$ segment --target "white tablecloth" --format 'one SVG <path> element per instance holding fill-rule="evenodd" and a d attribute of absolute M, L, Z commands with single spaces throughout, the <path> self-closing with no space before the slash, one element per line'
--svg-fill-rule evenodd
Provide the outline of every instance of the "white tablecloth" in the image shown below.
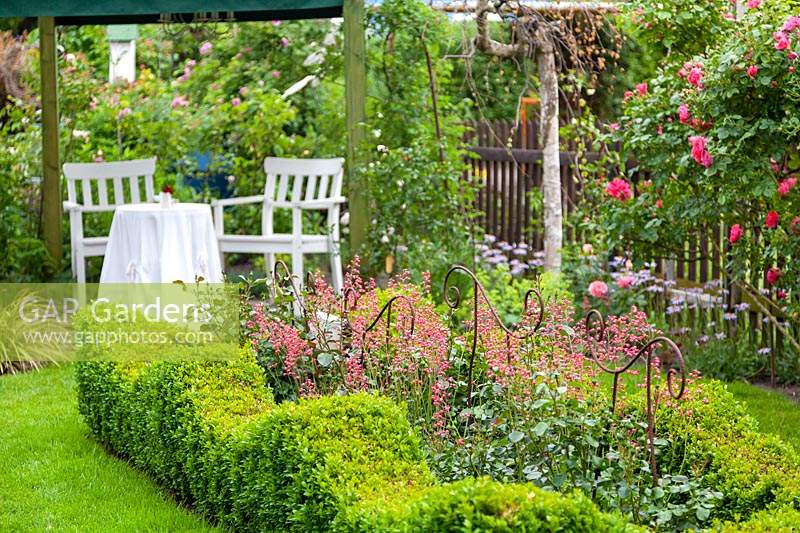
<path fill-rule="evenodd" d="M 120 206 L 115 211 L 100 279 L 100 283 L 170 283 L 177 280 L 192 284 L 198 275 L 208 282 L 216 283 L 223 281 L 217 242 L 212 221 L 210 206 L 205 204 L 179 203 L 167 208 L 157 204 L 136 204 Z"/>

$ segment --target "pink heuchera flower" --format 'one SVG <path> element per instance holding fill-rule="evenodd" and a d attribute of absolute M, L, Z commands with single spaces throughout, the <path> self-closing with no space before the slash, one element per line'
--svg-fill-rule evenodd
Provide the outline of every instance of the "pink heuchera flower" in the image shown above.
<path fill-rule="evenodd" d="M 783 273 L 777 268 L 773 267 L 768 270 L 766 274 L 766 279 L 769 285 L 773 285 L 778 282 Z"/>
<path fill-rule="evenodd" d="M 730 244 L 735 244 L 742 237 L 743 231 L 740 224 L 735 224 L 731 226 L 729 234 L 729 240 Z"/>
<path fill-rule="evenodd" d="M 643 96 L 647 94 L 648 90 L 648 84 L 645 82 L 636 85 L 636 90 L 639 95 L 639 96 Z"/>
<path fill-rule="evenodd" d="M 210 54 L 213 50 L 213 46 L 211 42 L 207 41 L 205 41 L 200 45 L 199 50 L 200 55 L 205 56 Z"/>
<path fill-rule="evenodd" d="M 782 31 L 778 31 L 773 34 L 773 38 L 775 41 L 774 47 L 778 50 L 785 50 L 791 46 L 791 42 L 787 33 Z"/>
<path fill-rule="evenodd" d="M 687 76 L 687 81 L 695 87 L 701 87 L 701 83 L 703 75 L 702 69 L 698 66 L 692 67 Z"/>
<path fill-rule="evenodd" d="M 170 106 L 174 109 L 178 107 L 184 107 L 188 106 L 189 102 L 185 97 L 181 95 L 177 95 L 172 101 Z"/>
<path fill-rule="evenodd" d="M 607 285 L 604 281 L 596 280 L 590 283 L 588 287 L 588 291 L 591 296 L 601 299 L 605 299 L 608 295 L 609 290 Z"/>
<path fill-rule="evenodd" d="M 684 103 L 679 106 L 678 111 L 678 115 L 680 123 L 685 124 L 689 122 L 690 118 L 690 114 L 689 109 L 687 104 Z"/>
<path fill-rule="evenodd" d="M 125 117 L 131 114 L 132 112 L 131 108 L 126 107 L 119 111 L 117 115 L 117 119 L 120 120 Z"/>
<path fill-rule="evenodd" d="M 761 4 L 761 0 L 748 0 L 746 4 L 747 8 L 750 9 L 755 9 L 759 8 Z"/>
<path fill-rule="evenodd" d="M 630 275 L 626 275 L 621 277 L 617 280 L 617 284 L 620 289 L 627 289 L 629 288 L 634 284 L 634 277 Z"/>
<path fill-rule="evenodd" d="M 779 214 L 775 210 L 770 210 L 767 214 L 765 218 L 765 226 L 770 229 L 774 229 L 778 226 L 780 218 Z"/>
<path fill-rule="evenodd" d="M 691 153 L 694 160 L 699 164 L 707 168 L 713 164 L 713 158 L 707 149 L 707 139 L 703 136 L 689 136 L 689 141 L 692 145 Z"/>
<path fill-rule="evenodd" d="M 626 201 L 632 197 L 632 191 L 629 183 L 623 179 L 619 178 L 615 178 L 606 184 L 606 191 L 608 195 L 623 202 Z"/>
<path fill-rule="evenodd" d="M 797 179 L 793 176 L 787 178 L 779 183 L 778 188 L 778 192 L 781 196 L 785 196 L 789 194 L 794 186 L 797 184 Z"/>
<path fill-rule="evenodd" d="M 755 78 L 759 70 L 757 66 L 755 65 L 750 65 L 747 70 L 748 77 Z"/>

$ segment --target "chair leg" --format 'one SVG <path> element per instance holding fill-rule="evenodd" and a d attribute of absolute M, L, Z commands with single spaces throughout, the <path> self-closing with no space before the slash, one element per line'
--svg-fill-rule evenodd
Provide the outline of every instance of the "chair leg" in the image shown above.
<path fill-rule="evenodd" d="M 75 275 L 78 283 L 86 283 L 86 265 L 85 258 L 82 252 L 76 249 L 75 254 L 75 264 L 76 268 Z"/>
<path fill-rule="evenodd" d="M 266 271 L 268 276 L 273 274 L 275 270 L 275 266 L 276 262 L 274 253 L 268 253 L 264 255 Z"/>
<path fill-rule="evenodd" d="M 343 274 L 341 257 L 338 246 L 334 243 L 330 251 L 331 277 L 334 291 L 338 293 L 343 289 Z"/>

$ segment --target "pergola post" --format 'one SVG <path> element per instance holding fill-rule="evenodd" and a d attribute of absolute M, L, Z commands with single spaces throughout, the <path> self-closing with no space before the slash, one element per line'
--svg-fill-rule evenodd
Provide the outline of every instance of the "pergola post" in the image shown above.
<path fill-rule="evenodd" d="M 38 17 L 40 41 L 41 95 L 42 145 L 42 170 L 43 174 L 42 193 L 42 234 L 45 245 L 53 261 L 53 272 L 59 271 L 62 257 L 62 239 L 61 230 L 62 207 L 60 177 L 58 119 L 57 70 L 56 53 L 56 34 L 54 17 Z"/>
<path fill-rule="evenodd" d="M 369 218 L 369 200 L 366 186 L 357 176 L 356 170 L 363 164 L 358 149 L 365 137 L 366 99 L 366 53 L 364 21 L 365 17 L 364 0 L 344 0 L 343 5 L 344 31 L 344 63 L 346 114 L 346 135 L 347 143 L 346 160 L 350 225 L 350 243 L 352 253 L 356 253 L 366 240 L 366 234 Z"/>

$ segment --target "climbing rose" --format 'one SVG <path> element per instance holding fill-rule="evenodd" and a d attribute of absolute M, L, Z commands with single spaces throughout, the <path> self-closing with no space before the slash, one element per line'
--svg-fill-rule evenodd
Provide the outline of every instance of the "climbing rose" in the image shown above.
<path fill-rule="evenodd" d="M 623 95 L 623 101 L 627 102 L 626 101 L 633 96 L 633 92 L 631 91 L 625 91 Z"/>
<path fill-rule="evenodd" d="M 767 213 L 765 220 L 765 226 L 770 229 L 773 229 L 777 227 L 780 219 L 779 215 L 776 211 L 772 210 Z"/>
<path fill-rule="evenodd" d="M 749 77 L 754 78 L 757 74 L 759 69 L 756 65 L 752 65 L 747 69 L 747 73 Z"/>
<path fill-rule="evenodd" d="M 769 270 L 766 274 L 766 279 L 769 285 L 774 285 L 779 280 L 783 273 L 778 269 L 773 267 L 769 269 Z"/>
<path fill-rule="evenodd" d="M 688 105 L 684 103 L 679 106 L 678 110 L 678 114 L 680 123 L 685 124 L 689 123 L 690 115 Z"/>
<path fill-rule="evenodd" d="M 599 280 L 595 280 L 590 283 L 588 287 L 588 291 L 592 297 L 603 299 L 607 297 L 608 293 L 608 287 L 606 283 Z"/>
<path fill-rule="evenodd" d="M 631 198 L 632 192 L 628 182 L 620 178 L 615 178 L 606 184 L 606 191 L 609 196 L 624 202 Z"/>
<path fill-rule="evenodd" d="M 782 32 L 791 32 L 796 29 L 800 28 L 800 16 L 790 16 L 786 21 L 782 27 Z"/>
<path fill-rule="evenodd" d="M 729 240 L 730 244 L 735 244 L 741 237 L 743 232 L 740 224 L 734 224 L 730 229 L 729 236 Z"/>
<path fill-rule="evenodd" d="M 798 180 L 794 177 L 789 177 L 779 183 L 778 187 L 778 191 L 781 196 L 785 196 L 789 194 L 794 186 L 795 186 Z"/>
<path fill-rule="evenodd" d="M 692 85 L 696 87 L 700 87 L 702 78 L 703 77 L 703 73 L 700 67 L 696 66 L 689 71 L 687 77 L 687 81 Z"/>
<path fill-rule="evenodd" d="M 627 289 L 632 286 L 634 282 L 634 278 L 629 275 L 625 275 L 617 280 L 617 284 L 620 289 Z"/>
<path fill-rule="evenodd" d="M 645 82 L 636 85 L 636 90 L 639 95 L 642 96 L 646 95 L 648 91 L 648 84 Z"/>
<path fill-rule="evenodd" d="M 691 153 L 694 160 L 699 164 L 707 168 L 710 167 L 713 162 L 713 158 L 706 148 L 707 144 L 707 139 L 702 136 L 689 136 L 689 141 L 692 145 Z"/>
<path fill-rule="evenodd" d="M 774 47 L 778 50 L 785 50 L 790 47 L 791 43 L 787 34 L 782 31 L 778 31 L 773 34 L 773 38 L 775 41 Z"/>
<path fill-rule="evenodd" d="M 776 291 L 776 298 L 780 300 L 785 299 L 787 294 L 785 290 L 781 289 L 780 289 Z"/>
<path fill-rule="evenodd" d="M 202 56 L 208 55 L 212 52 L 213 48 L 212 42 L 206 41 L 200 45 L 199 50 L 200 55 L 204 55 Z"/>

